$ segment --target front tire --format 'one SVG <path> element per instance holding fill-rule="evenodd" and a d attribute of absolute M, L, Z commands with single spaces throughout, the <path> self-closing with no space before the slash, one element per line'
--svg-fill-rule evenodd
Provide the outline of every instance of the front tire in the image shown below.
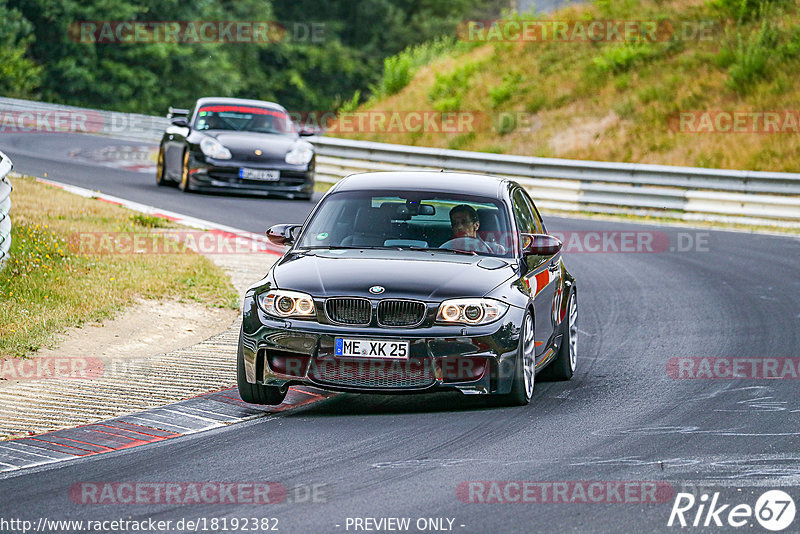
<path fill-rule="evenodd" d="M 159 186 L 166 186 L 167 182 L 165 178 L 164 155 L 163 145 L 160 146 L 157 160 L 156 179 L 156 184 Z"/>
<path fill-rule="evenodd" d="M 498 396 L 497 400 L 503 405 L 512 406 L 523 406 L 528 405 L 533 395 L 535 384 L 535 350 L 533 317 L 529 311 L 524 315 L 520 338 L 520 342 L 515 364 L 514 377 L 510 394 Z"/>
<path fill-rule="evenodd" d="M 188 166 L 189 158 L 189 150 L 184 150 L 182 161 L 181 175 L 181 179 L 178 186 L 182 192 L 191 192 L 191 186 L 189 176 L 189 170 Z"/>
<path fill-rule="evenodd" d="M 264 405 L 278 405 L 282 403 L 286 395 L 287 391 L 282 391 L 278 386 L 269 386 L 258 384 L 252 384 L 247 381 L 244 365 L 244 361 L 242 347 L 240 341 L 237 356 L 237 380 L 238 390 L 241 398 L 245 403 Z"/>
<path fill-rule="evenodd" d="M 557 356 L 542 373 L 542 378 L 549 381 L 563 381 L 570 380 L 576 370 L 577 344 L 578 333 L 577 326 L 578 311 L 577 302 L 576 291 L 573 287 L 569 298 L 567 312 L 567 319 L 561 345 Z"/>

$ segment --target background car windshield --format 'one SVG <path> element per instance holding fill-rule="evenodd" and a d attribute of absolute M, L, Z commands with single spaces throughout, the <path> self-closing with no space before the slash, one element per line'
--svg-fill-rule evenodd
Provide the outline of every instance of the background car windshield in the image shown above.
<path fill-rule="evenodd" d="M 287 114 L 281 111 L 261 107 L 251 106 L 225 105 L 210 105 L 199 108 L 195 127 L 199 130 L 225 130 L 242 131 L 288 135 L 294 132 L 293 124 Z"/>
<path fill-rule="evenodd" d="M 459 250 L 478 254 L 509 257 L 513 254 L 507 214 L 504 206 L 499 200 L 443 192 L 439 193 L 413 191 L 405 192 L 376 192 L 360 191 L 335 193 L 324 200 L 298 242 L 299 248 L 414 248 Z M 459 205 L 469 206 L 478 220 L 478 227 L 474 237 L 459 237 L 454 234 L 450 218 L 450 210 Z"/>

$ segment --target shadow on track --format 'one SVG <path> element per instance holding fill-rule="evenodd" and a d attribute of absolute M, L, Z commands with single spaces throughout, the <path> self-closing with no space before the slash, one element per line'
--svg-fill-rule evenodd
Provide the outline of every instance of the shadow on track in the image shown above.
<path fill-rule="evenodd" d="M 383 415 L 473 412 L 483 412 L 490 410 L 507 408 L 497 404 L 496 398 L 483 395 L 467 395 L 457 392 L 437 392 L 439 393 L 386 395 L 378 394 L 340 394 L 325 402 L 312 405 L 307 408 L 286 414 L 287 419 L 294 416 L 309 417 L 318 417 L 359 415 Z M 516 407 L 511 409 L 525 410 L 531 407 Z"/>

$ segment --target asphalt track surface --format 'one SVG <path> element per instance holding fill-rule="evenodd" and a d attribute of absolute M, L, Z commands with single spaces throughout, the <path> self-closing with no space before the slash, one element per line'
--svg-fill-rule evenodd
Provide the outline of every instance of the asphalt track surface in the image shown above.
<path fill-rule="evenodd" d="M 721 492 L 720 503 L 752 505 L 766 489 L 783 489 L 800 505 L 800 382 L 792 379 L 674 379 L 666 372 L 669 359 L 679 357 L 800 358 L 800 241 L 793 238 L 546 217 L 550 232 L 660 231 L 669 236 L 671 246 L 657 253 L 567 252 L 564 259 L 579 283 L 579 369 L 571 382 L 537 383 L 533 402 L 526 408 L 489 407 L 482 398 L 450 393 L 408 396 L 342 395 L 286 413 L 122 451 L 16 472 L 0 478 L 0 518 L 177 520 L 183 518 L 275 517 L 280 532 L 355 532 L 347 518 L 409 517 L 415 533 L 417 518 L 452 518 L 455 532 L 667 532 L 673 497 L 657 503 L 589 503 L 579 501 L 551 503 L 476 503 L 460 501 L 459 484 L 474 481 L 664 481 L 675 491 Z M 0 149 L 13 158 L 15 171 L 49 178 L 251 231 L 261 231 L 272 223 L 300 221 L 313 203 L 216 195 L 181 194 L 177 189 L 156 187 L 152 175 L 104 168 L 68 156 L 72 148 L 117 141 L 86 136 L 21 134 L 0 136 Z M 73 483 L 90 482 L 277 481 L 290 489 L 286 501 L 267 505 L 75 504 L 68 493 Z M 320 484 L 316 502 L 300 502 L 292 488 Z M 767 532 L 752 518 L 744 528 L 691 528 L 687 530 Z M 693 239 L 692 251 L 674 250 Z M 800 530 L 800 516 L 786 532 Z"/>

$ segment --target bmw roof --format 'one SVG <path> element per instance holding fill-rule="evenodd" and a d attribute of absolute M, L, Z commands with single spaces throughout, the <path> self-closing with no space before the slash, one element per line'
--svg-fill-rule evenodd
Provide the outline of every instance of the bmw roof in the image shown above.
<path fill-rule="evenodd" d="M 335 192 L 344 191 L 369 190 L 408 190 L 431 191 L 449 191 L 466 194 L 496 198 L 501 198 L 503 189 L 508 179 L 487 175 L 471 173 L 423 171 L 393 171 L 391 172 L 372 172 L 352 174 L 339 181 L 334 188 Z"/>

